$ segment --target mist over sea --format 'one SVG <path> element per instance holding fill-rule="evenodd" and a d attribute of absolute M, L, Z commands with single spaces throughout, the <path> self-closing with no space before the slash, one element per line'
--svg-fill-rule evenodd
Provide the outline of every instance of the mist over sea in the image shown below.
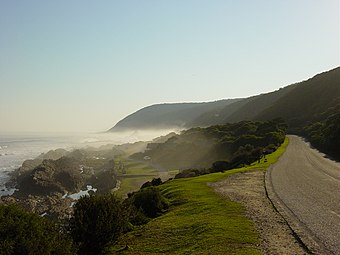
<path fill-rule="evenodd" d="M 10 178 L 9 174 L 16 169 L 27 159 L 32 159 L 38 156 L 42 153 L 46 152 L 50 150 L 60 148 L 71 149 L 81 142 L 78 138 L 68 135 L 49 135 L 27 134 L 0 134 L 0 195 L 6 195 L 11 194 L 14 190 L 8 190 L 5 186 L 5 184 Z"/>
<path fill-rule="evenodd" d="M 60 148 L 71 150 L 79 148 L 94 147 L 110 144 L 115 145 L 130 142 L 145 141 L 150 140 L 158 136 L 166 134 L 170 132 L 169 130 L 157 130 L 159 131 L 137 132 L 133 131 L 121 133 L 103 133 L 81 134 L 30 134 L 15 133 L 7 134 L 0 134 L 0 196 L 9 195 L 13 193 L 14 189 L 7 189 L 4 184 L 9 181 L 11 172 L 20 167 L 25 160 L 34 158 L 43 153 Z"/>

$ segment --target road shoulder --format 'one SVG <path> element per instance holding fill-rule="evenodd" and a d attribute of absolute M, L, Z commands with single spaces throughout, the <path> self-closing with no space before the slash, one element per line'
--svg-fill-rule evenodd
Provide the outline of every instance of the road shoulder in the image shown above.
<path fill-rule="evenodd" d="M 213 184 L 211 184 L 216 192 L 231 199 L 233 201 L 241 203 L 245 208 L 247 217 L 254 222 L 256 230 L 259 234 L 259 238 L 261 241 L 258 248 L 265 254 L 275 255 L 288 254 L 308 254 L 296 239 L 293 233 L 282 217 L 273 207 L 271 202 L 267 197 L 264 183 L 265 171 L 261 170 L 253 170 L 255 171 L 250 171 L 234 174 L 223 180 Z"/>

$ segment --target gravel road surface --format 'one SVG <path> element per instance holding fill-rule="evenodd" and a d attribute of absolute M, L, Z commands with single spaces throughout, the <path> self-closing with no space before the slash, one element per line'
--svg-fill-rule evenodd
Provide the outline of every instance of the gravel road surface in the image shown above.
<path fill-rule="evenodd" d="M 326 158 L 323 154 L 312 148 L 302 138 L 295 136 L 289 136 L 290 141 L 286 151 L 276 164 L 270 168 L 266 176 L 266 185 L 269 196 L 279 211 L 285 218 L 293 229 L 310 250 L 313 254 L 340 254 L 340 164 Z"/>

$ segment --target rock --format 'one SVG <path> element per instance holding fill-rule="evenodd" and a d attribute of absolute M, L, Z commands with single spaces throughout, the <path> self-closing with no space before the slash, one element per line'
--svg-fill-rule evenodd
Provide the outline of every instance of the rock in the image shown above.
<path fill-rule="evenodd" d="M 17 179 L 19 188 L 19 192 L 16 192 L 16 196 L 39 195 L 51 195 L 54 193 L 59 193 L 63 194 L 67 192 L 75 192 L 81 188 L 84 184 L 84 180 L 79 172 L 79 168 L 80 162 L 74 159 L 72 159 L 65 157 L 63 157 L 57 160 L 45 160 L 38 166 L 33 169 L 33 170 Z"/>

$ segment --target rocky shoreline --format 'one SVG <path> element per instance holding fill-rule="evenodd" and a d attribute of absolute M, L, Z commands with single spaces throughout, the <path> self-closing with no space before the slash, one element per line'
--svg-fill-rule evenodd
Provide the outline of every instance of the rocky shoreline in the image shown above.
<path fill-rule="evenodd" d="M 117 187 L 117 167 L 114 160 L 115 152 L 111 149 L 103 150 L 87 149 L 77 150 L 70 152 L 59 149 L 54 151 L 50 151 L 32 160 L 27 160 L 23 162 L 22 166 L 11 174 L 11 180 L 5 185 L 9 188 L 15 188 L 14 194 L 0 197 L 0 203 L 5 204 L 18 203 L 28 210 L 43 216 L 61 220 L 69 218 L 73 211 L 72 207 L 76 200 L 72 195 L 82 191 L 81 194 L 95 191 L 102 193 L 108 192 Z M 87 191 L 89 186 L 98 188 Z"/>
<path fill-rule="evenodd" d="M 170 134 L 156 138 L 154 140 L 147 142 L 128 143 L 119 145 L 105 145 L 98 148 L 94 148 L 90 147 L 69 151 L 62 149 L 52 150 L 42 154 L 36 158 L 27 160 L 16 170 L 11 175 L 11 179 L 6 185 L 7 189 L 16 189 L 13 195 L 0 197 L 0 204 L 5 204 L 18 203 L 28 210 L 43 216 L 61 220 L 69 218 L 73 211 L 72 207 L 76 200 L 72 194 L 87 192 L 105 193 L 117 191 L 120 187 L 120 182 L 117 176 L 125 173 L 125 166 L 119 158 L 126 158 L 135 153 L 142 152 L 146 149 L 149 142 L 164 142 L 176 134 L 171 132 Z M 88 190 L 88 186 L 94 187 L 92 190 Z"/>

